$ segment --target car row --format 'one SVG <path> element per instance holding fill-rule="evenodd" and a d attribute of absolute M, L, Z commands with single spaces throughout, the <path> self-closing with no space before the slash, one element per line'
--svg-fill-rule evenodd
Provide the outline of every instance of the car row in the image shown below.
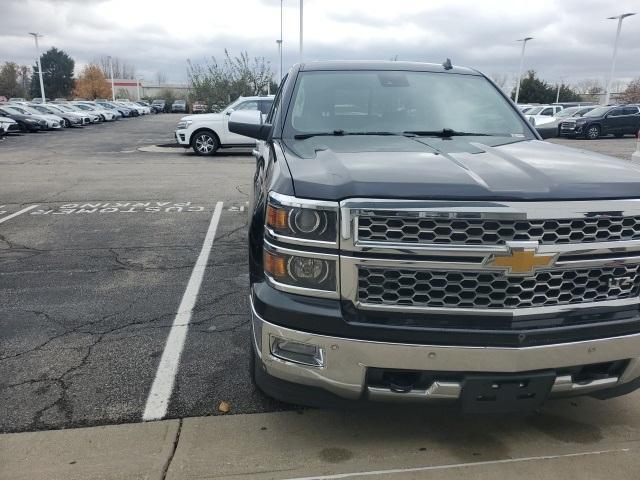
<path fill-rule="evenodd" d="M 27 132 L 35 132 L 43 130 L 56 130 L 64 128 L 81 127 L 91 124 L 114 121 L 126 117 L 134 117 L 151 113 L 151 107 L 144 102 L 135 102 L 98 100 L 92 101 L 78 100 L 70 101 L 63 99 L 45 102 L 29 101 L 22 99 L 10 99 L 10 102 L 0 103 L 0 137 L 10 133 Z"/>

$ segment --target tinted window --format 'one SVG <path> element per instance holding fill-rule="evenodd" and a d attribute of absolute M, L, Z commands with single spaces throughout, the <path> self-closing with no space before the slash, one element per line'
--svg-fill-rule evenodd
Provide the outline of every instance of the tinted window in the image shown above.
<path fill-rule="evenodd" d="M 606 114 L 610 109 L 610 107 L 597 107 L 584 115 L 584 117 L 600 117 Z"/>
<path fill-rule="evenodd" d="M 623 109 L 621 108 L 616 108 L 611 111 L 610 116 L 619 116 L 623 115 Z"/>
<path fill-rule="evenodd" d="M 638 107 L 625 107 L 623 110 L 623 114 L 626 115 L 632 115 L 637 114 L 639 110 Z"/>
<path fill-rule="evenodd" d="M 257 110 L 258 108 L 258 101 L 252 100 L 254 101 L 249 101 L 241 103 L 234 108 L 234 110 Z"/>
<path fill-rule="evenodd" d="M 552 108 L 545 108 L 541 113 L 541 115 L 545 115 L 549 116 L 553 115 L 554 111 L 554 109 Z"/>
<path fill-rule="evenodd" d="M 259 103 L 259 108 L 262 114 L 268 114 L 272 104 L 272 100 L 268 99 L 270 100 L 261 100 Z"/>
<path fill-rule="evenodd" d="M 530 131 L 516 112 L 489 81 L 480 76 L 426 72 L 390 71 L 319 71 L 300 73 L 286 122 L 294 133 L 330 132 L 339 129 L 349 132 L 367 132 L 440 131 L 446 128 L 458 131 L 500 135 L 530 135 Z"/>

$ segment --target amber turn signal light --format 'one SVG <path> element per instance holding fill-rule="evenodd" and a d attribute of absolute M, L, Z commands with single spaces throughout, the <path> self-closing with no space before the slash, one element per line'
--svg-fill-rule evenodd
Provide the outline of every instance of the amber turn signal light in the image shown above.
<path fill-rule="evenodd" d="M 285 258 L 276 254 L 264 250 L 264 270 L 275 278 L 277 279 L 286 277 L 287 275 L 286 262 Z"/>
<path fill-rule="evenodd" d="M 288 214 L 287 210 L 275 207 L 272 205 L 268 205 L 267 210 L 267 225 L 277 230 L 284 230 L 288 228 Z"/>

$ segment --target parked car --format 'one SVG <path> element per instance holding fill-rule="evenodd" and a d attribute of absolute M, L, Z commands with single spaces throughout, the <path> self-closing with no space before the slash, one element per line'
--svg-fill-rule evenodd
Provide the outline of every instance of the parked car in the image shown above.
<path fill-rule="evenodd" d="M 32 99 L 33 104 L 34 103 L 42 103 L 42 97 L 36 97 Z M 47 98 L 45 98 L 46 103 L 47 102 L 51 102 L 51 99 Z"/>
<path fill-rule="evenodd" d="M 118 112 L 123 117 L 127 117 L 138 116 L 138 111 L 124 106 L 125 105 L 120 105 L 104 100 L 96 100 L 96 104 L 105 109 Z"/>
<path fill-rule="evenodd" d="M 403 62 L 310 62 L 292 66 L 266 120 L 256 111 L 233 111 L 228 124 L 231 134 L 256 139 L 256 166 L 249 210 L 250 362 L 255 383 L 270 396 L 292 403 L 338 406 L 363 400 L 425 403 L 449 400 L 468 412 L 532 411 L 550 397 L 586 394 L 603 400 L 640 389 L 640 323 L 638 319 L 640 280 L 636 250 L 640 209 L 640 172 L 630 161 L 544 142 L 502 91 L 476 70 L 453 66 Z"/>
<path fill-rule="evenodd" d="M 55 115 L 63 119 L 63 127 L 81 127 L 82 125 L 90 123 L 90 118 L 79 113 L 73 112 L 65 111 L 50 103 L 45 104 L 31 104 L 30 107 L 34 110 L 44 114 Z"/>
<path fill-rule="evenodd" d="M 581 117 L 588 112 L 597 107 L 595 106 L 576 106 L 565 108 L 551 117 L 543 116 L 534 117 L 533 123 L 540 135 L 544 138 L 548 138 L 560 136 L 561 133 L 560 128 L 561 123 L 568 119 Z"/>
<path fill-rule="evenodd" d="M 8 102 L 11 103 L 24 102 L 28 101 L 24 98 L 20 97 L 11 97 L 13 98 L 9 98 Z"/>
<path fill-rule="evenodd" d="M 6 104 L 3 108 L 18 114 L 31 116 L 38 120 L 45 120 L 44 129 L 53 130 L 62 128 L 63 120 L 62 118 L 54 115 L 43 114 L 24 105 L 20 104 Z"/>
<path fill-rule="evenodd" d="M 156 99 L 152 101 L 151 107 L 155 109 L 156 113 L 160 113 L 165 112 L 166 105 L 166 101 L 162 99 Z"/>
<path fill-rule="evenodd" d="M 207 104 L 203 102 L 197 101 L 193 103 L 192 108 L 192 112 L 193 114 L 206 113 L 207 111 Z"/>
<path fill-rule="evenodd" d="M 182 113 L 187 113 L 187 105 L 185 100 L 177 100 L 175 101 L 174 101 L 171 107 L 171 112 L 173 113 L 177 113 L 181 112 Z"/>
<path fill-rule="evenodd" d="M 76 106 L 69 102 L 65 102 L 61 103 L 55 103 L 54 105 L 66 111 L 75 112 L 86 116 L 90 118 L 90 123 L 99 123 L 103 121 L 101 116 L 96 112 L 89 110 L 82 109 Z"/>
<path fill-rule="evenodd" d="M 0 116 L 0 132 L 2 136 L 12 133 L 16 133 L 20 132 L 20 127 L 16 121 L 8 117 Z"/>
<path fill-rule="evenodd" d="M 45 119 L 36 118 L 32 115 L 23 114 L 5 105 L 0 105 L 0 116 L 7 117 L 17 122 L 22 132 L 36 132 L 47 129 L 47 123 Z"/>
<path fill-rule="evenodd" d="M 79 101 L 75 101 L 70 104 L 83 111 L 90 112 L 96 114 L 100 117 L 102 121 L 113 121 L 118 118 L 118 114 L 115 113 L 115 111 L 109 110 L 99 106 L 88 103 L 90 102 Z"/>
<path fill-rule="evenodd" d="M 139 105 L 133 104 L 132 102 L 121 100 L 117 100 L 113 103 L 118 104 L 136 111 L 138 115 L 142 115 L 146 113 L 146 112 L 145 108 Z"/>
<path fill-rule="evenodd" d="M 182 145 L 186 148 L 190 147 L 199 155 L 213 155 L 220 148 L 243 147 L 255 145 L 255 140 L 230 132 L 228 128 L 229 117 L 233 111 L 254 110 L 262 114 L 267 114 L 273 102 L 273 96 L 257 96 L 255 97 L 241 97 L 229 105 L 219 113 L 211 113 L 185 116 L 180 119 L 175 132 L 175 137 L 178 144 Z"/>
<path fill-rule="evenodd" d="M 617 106 L 603 106 L 595 108 L 585 114 L 580 118 L 563 121 L 560 125 L 560 135 L 570 137 L 584 137 L 588 139 L 596 139 L 602 136 L 614 135 L 619 138 L 627 134 L 636 134 L 640 128 L 640 110 L 638 106 L 634 105 L 619 105 Z"/>

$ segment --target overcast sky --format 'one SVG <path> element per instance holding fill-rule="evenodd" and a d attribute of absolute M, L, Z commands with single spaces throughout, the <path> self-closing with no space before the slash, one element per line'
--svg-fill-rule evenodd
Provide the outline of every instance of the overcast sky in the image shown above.
<path fill-rule="evenodd" d="M 551 83 L 563 79 L 571 83 L 586 78 L 605 78 L 609 71 L 617 22 L 606 17 L 640 10 L 640 1 L 636 0 L 526 0 L 304 0 L 305 60 L 328 59 L 391 59 L 440 62 L 449 56 L 453 63 L 477 68 L 488 74 L 517 75 L 521 45 L 516 40 L 525 36 L 535 37 L 527 46 L 525 69 L 532 68 Z M 211 56 L 221 57 L 226 46 L 233 54 L 245 50 L 252 56 L 263 56 L 272 62 L 274 72 L 278 69 L 276 40 L 280 33 L 280 0 L 0 0 L 0 60 L 32 64 L 36 55 L 33 40 L 26 32 L 42 32 L 41 50 L 54 46 L 69 52 L 79 67 L 102 55 L 117 56 L 135 66 L 138 73 L 151 81 L 159 70 L 171 81 L 186 82 L 186 58 L 196 62 Z M 618 53 L 616 77 L 626 80 L 640 75 L 640 14 L 624 20 Z M 284 68 L 298 60 L 299 22 L 299 0 L 284 0 Z"/>

